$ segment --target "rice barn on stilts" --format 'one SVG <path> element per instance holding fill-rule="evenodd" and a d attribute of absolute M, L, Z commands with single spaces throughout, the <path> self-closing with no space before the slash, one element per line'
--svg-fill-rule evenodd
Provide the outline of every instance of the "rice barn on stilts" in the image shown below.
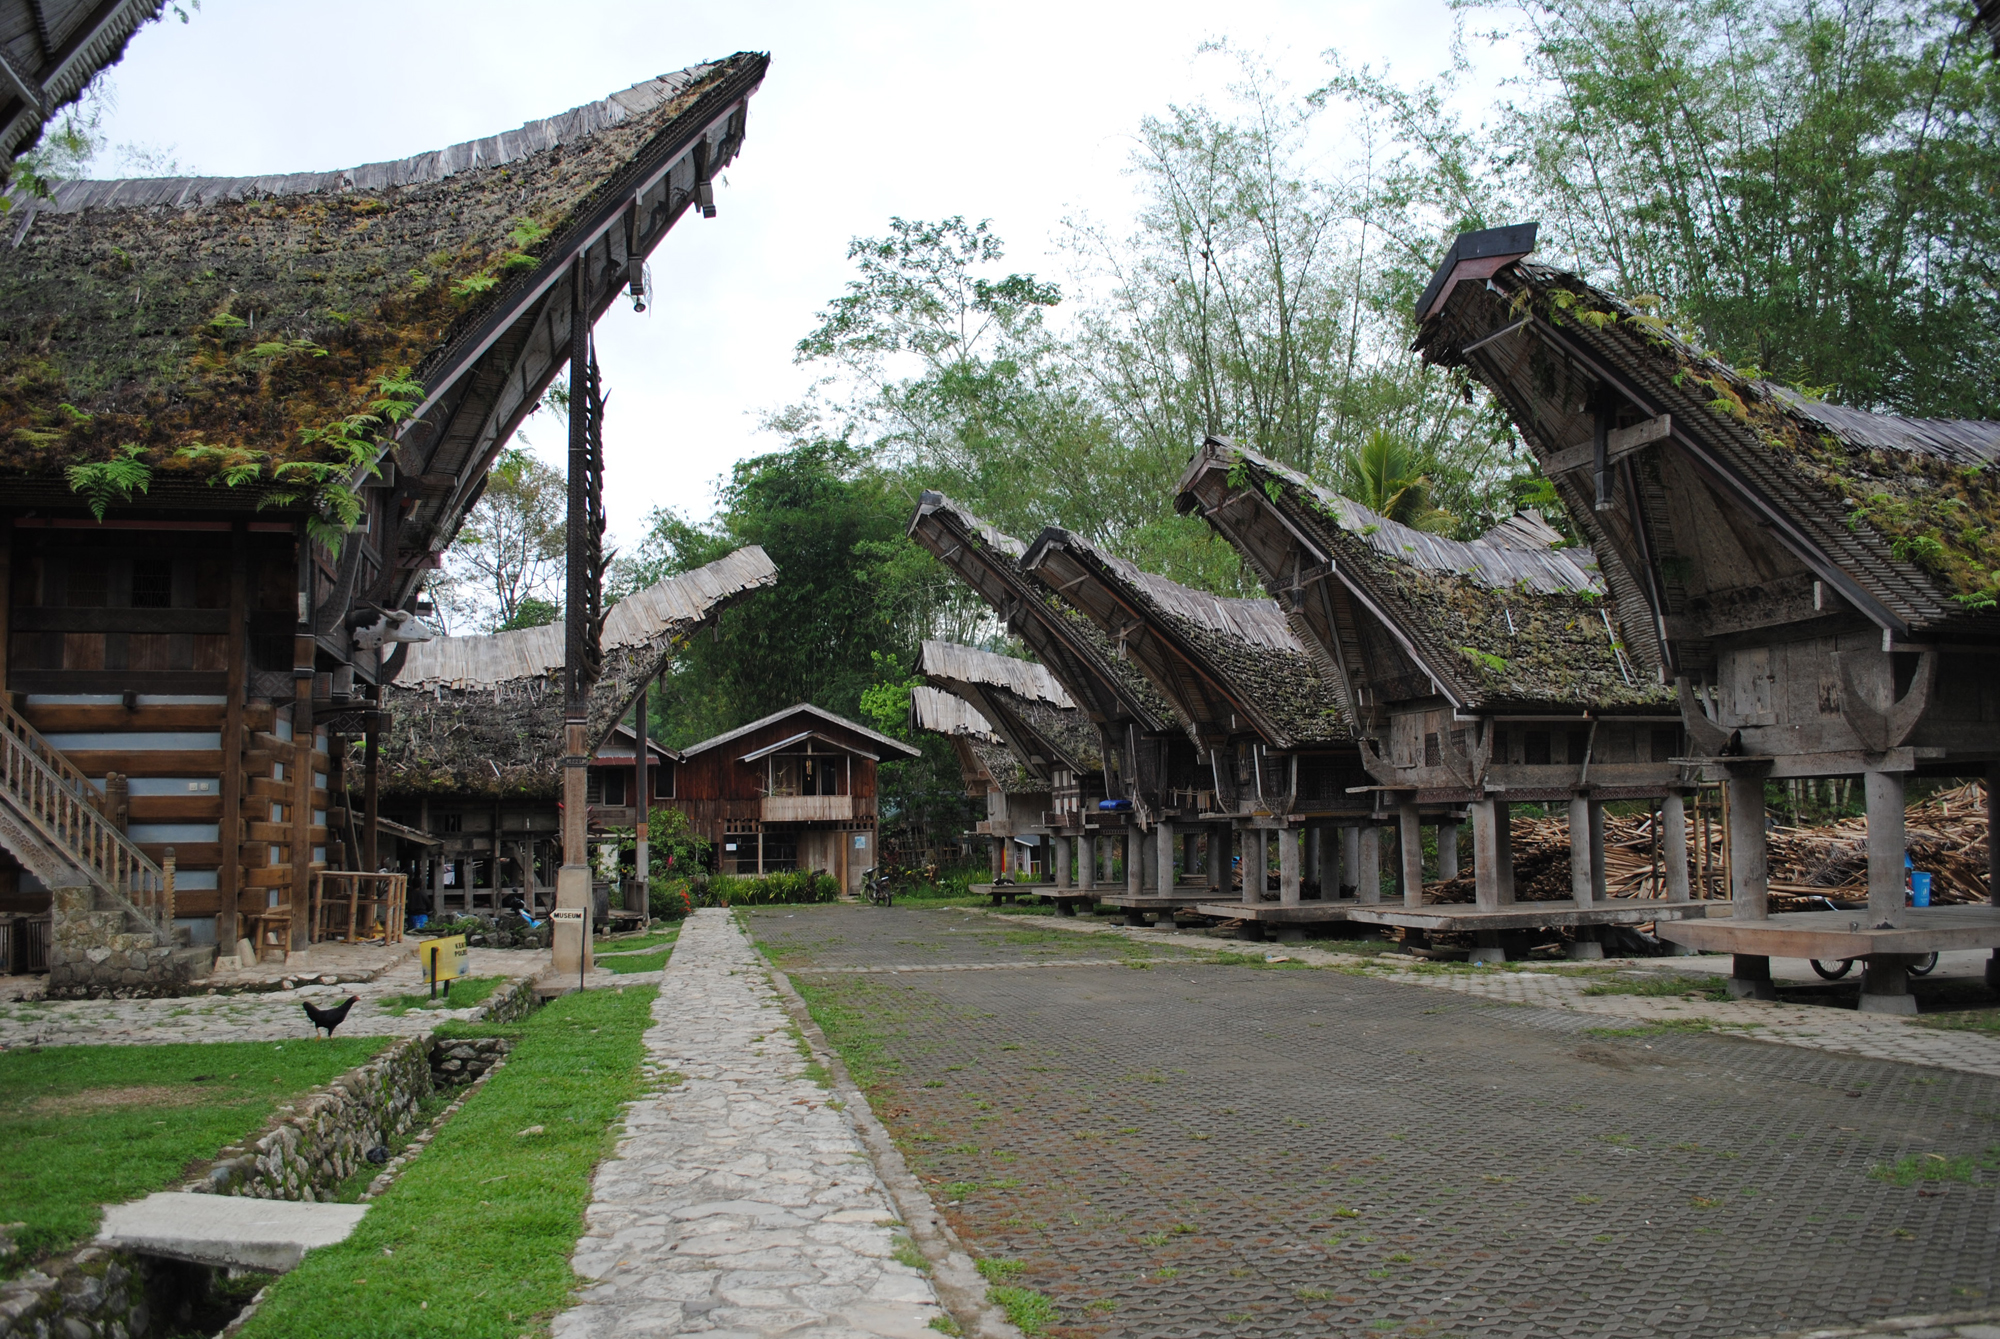
<path fill-rule="evenodd" d="M 1121 906 L 1158 895 L 1158 875 L 1147 863 L 1157 860 L 1157 844 L 1143 841 L 1172 803 L 1168 778 L 1194 772 L 1201 764 L 1175 712 L 1088 619 L 1050 593 L 1020 566 L 1026 546 L 958 506 L 940 492 L 922 494 L 908 533 L 987 603 L 1013 636 L 1020 639 L 1084 713 L 1098 734 L 1104 793 L 1096 808 L 1079 807 L 1049 825 L 1054 851 L 1054 895 L 1060 909 L 1101 902 Z"/>
<path fill-rule="evenodd" d="M 987 818 L 977 824 L 976 832 L 991 838 L 993 897 L 998 902 L 1005 883 L 1039 883 L 1054 867 L 1055 834 L 1071 830 L 1105 795 L 1101 744 L 1094 726 L 1052 674 L 1038 663 L 951 643 L 927 639 L 921 649 L 917 668 L 935 688 L 959 698 L 990 732 L 990 744 L 971 733 L 960 736 L 986 776 Z M 1072 914 L 1074 897 L 1058 896 L 1060 913 Z M 968 775 L 968 794 L 977 780 Z"/>
<path fill-rule="evenodd" d="M 1560 929 L 1572 956 L 1601 957 L 1601 928 L 1669 920 L 1707 909 L 1689 900 L 1681 805 L 1695 778 L 1684 762 L 1678 708 L 1652 667 L 1630 653 L 1590 550 L 1552 547 L 1562 536 L 1531 513 L 1522 513 L 1469 543 L 1426 533 L 1380 516 L 1227 439 L 1210 438 L 1184 475 L 1178 506 L 1200 514 L 1242 553 L 1312 648 L 1363 735 L 1362 760 L 1400 827 L 1401 905 L 1354 907 L 1351 918 L 1416 933 L 1470 935 L 1475 959 L 1501 961 Z M 1658 799 L 1666 833 L 1664 899 L 1610 899 L 1605 885 L 1604 802 Z M 1517 900 L 1509 807 L 1525 801 L 1568 808 L 1570 875 L 1567 899 Z M 1427 900 L 1420 834 L 1425 805 L 1470 807 L 1475 894 L 1471 906 Z M 1437 882 L 1457 878 L 1456 817 L 1438 829 Z"/>
<path fill-rule="evenodd" d="M 2000 597 L 1991 574 L 2000 569 L 2000 423 L 1912 419 L 1830 405 L 1742 375 L 1688 345 L 1659 317 L 1561 270 L 1531 262 L 1535 224 L 1460 235 L 1420 300 L 1418 349 L 1435 365 L 1467 368 L 1505 407 L 1598 559 L 1630 654 L 1676 691 L 1693 766 L 1727 792 L 1731 914 L 1663 925 L 1662 934 L 1684 945 L 1734 954 L 1732 989 L 1740 996 L 1771 997 L 1770 956 L 1863 960 L 1863 1010 L 1914 1013 L 1906 970 L 1914 957 L 1948 949 L 1995 949 L 1988 981 L 2000 986 L 2000 879 L 1989 862 L 1986 904 L 1916 907 L 1905 890 L 1905 787 L 1910 778 L 1984 777 L 1989 830 L 2000 781 Z M 1861 777 L 1867 798 L 1868 896 L 1866 910 L 1769 913 L 1765 785 L 1772 780 Z"/>

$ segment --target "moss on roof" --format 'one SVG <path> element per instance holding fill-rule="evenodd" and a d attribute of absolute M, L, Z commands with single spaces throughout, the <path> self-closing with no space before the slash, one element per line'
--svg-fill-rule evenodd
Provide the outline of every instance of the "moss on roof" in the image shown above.
<path fill-rule="evenodd" d="M 196 205 L 114 205 L 36 210 L 12 249 L 0 248 L 0 468 L 38 476 L 131 454 L 158 472 L 234 482 L 266 481 L 286 461 L 340 461 L 338 444 L 318 434 L 379 400 L 381 380 L 426 365 L 457 331 L 500 300 L 647 142 L 732 72 L 738 59 L 705 68 L 682 92 L 620 122 L 521 157 L 408 184 L 288 194 L 252 192 Z"/>
<path fill-rule="evenodd" d="M 1675 701 L 1673 693 L 1636 668 L 1624 650 L 1618 612 L 1603 592 L 1587 550 L 1553 551 L 1530 540 L 1531 526 L 1499 531 L 1472 542 L 1440 541 L 1375 515 L 1359 504 L 1331 493 L 1289 469 L 1237 448 L 1240 462 L 1231 471 L 1232 486 L 1254 486 L 1333 558 L 1349 580 L 1360 579 L 1442 674 L 1454 674 L 1479 703 L 1545 704 L 1564 707 L 1667 706 Z M 1558 583 L 1565 572 L 1575 585 Z"/>
<path fill-rule="evenodd" d="M 1666 381 L 1701 404 L 1706 415 L 1733 423 L 1777 460 L 1824 506 L 1839 510 L 1851 530 L 1879 535 L 1894 559 L 1923 570 L 1959 608 L 1972 611 L 2000 608 L 2000 424 L 1975 421 L 1909 419 L 1825 404 L 1806 393 L 1767 382 L 1755 369 L 1731 368 L 1711 353 L 1699 350 L 1665 320 L 1563 271 L 1526 263 L 1517 268 L 1530 282 L 1516 293 L 1514 310 L 1531 311 L 1554 325 L 1586 329 L 1601 341 L 1659 362 Z"/>

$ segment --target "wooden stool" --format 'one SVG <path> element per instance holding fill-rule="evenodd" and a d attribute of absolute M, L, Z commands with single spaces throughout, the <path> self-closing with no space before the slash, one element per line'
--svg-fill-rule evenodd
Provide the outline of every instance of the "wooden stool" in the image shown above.
<path fill-rule="evenodd" d="M 250 924 L 257 963 L 265 962 L 267 948 L 278 947 L 281 963 L 290 951 L 291 913 L 288 908 L 274 908 L 266 910 L 255 910 L 244 913 L 244 919 Z M 277 932 L 278 945 L 269 945 L 266 941 L 271 932 Z"/>

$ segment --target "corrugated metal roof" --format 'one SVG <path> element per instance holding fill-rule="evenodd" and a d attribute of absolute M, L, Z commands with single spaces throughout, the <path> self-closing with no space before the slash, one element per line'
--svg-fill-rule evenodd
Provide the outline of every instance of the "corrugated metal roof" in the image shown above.
<path fill-rule="evenodd" d="M 1074 709 L 1076 704 L 1069 694 L 1047 669 L 1038 663 L 958 644 L 926 639 L 922 646 L 917 669 L 920 673 L 952 681 L 1002 687 L 1022 697 L 1046 702 L 1063 709 Z"/>
<path fill-rule="evenodd" d="M 716 604 L 743 591 L 776 585 L 777 569 L 762 547 L 750 545 L 693 571 L 661 581 L 616 603 L 607 616 L 601 645 L 607 654 L 622 647 L 643 645 L 670 633 L 677 627 L 701 622 Z M 457 689 L 483 687 L 516 680 L 554 676 L 562 670 L 565 657 L 564 630 L 560 623 L 488 635 L 440 638 L 411 646 L 396 685 L 411 689 L 436 685 Z"/>
<path fill-rule="evenodd" d="M 912 714 L 917 728 L 949 737 L 967 737 L 998 744 L 999 738 L 985 717 L 970 704 L 953 694 L 930 686 L 919 685 L 912 689 Z"/>

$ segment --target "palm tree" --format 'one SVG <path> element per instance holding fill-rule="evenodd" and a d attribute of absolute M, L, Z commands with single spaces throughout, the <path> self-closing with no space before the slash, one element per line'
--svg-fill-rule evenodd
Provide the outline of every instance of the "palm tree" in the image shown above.
<path fill-rule="evenodd" d="M 1382 517 L 1426 531 L 1448 531 L 1456 521 L 1451 514 L 1430 505 L 1430 481 L 1421 471 L 1414 450 L 1388 429 L 1376 428 L 1357 446 L 1344 449 L 1339 456 L 1339 480 L 1342 491 Z"/>

